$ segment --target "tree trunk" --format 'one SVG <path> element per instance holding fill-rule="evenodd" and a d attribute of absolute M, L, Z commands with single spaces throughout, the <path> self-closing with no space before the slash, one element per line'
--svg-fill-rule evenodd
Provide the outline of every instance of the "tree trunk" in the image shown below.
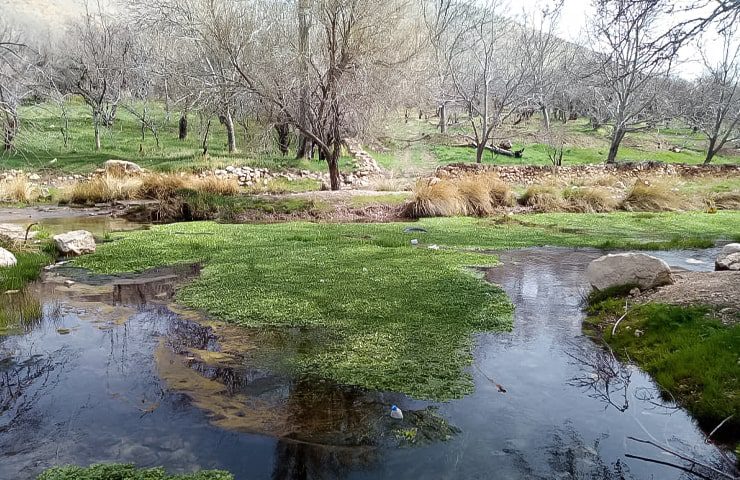
<path fill-rule="evenodd" d="M 101 151 L 100 126 L 100 115 L 96 113 L 94 116 L 94 133 L 95 151 Z"/>
<path fill-rule="evenodd" d="M 311 4 L 310 0 L 298 0 L 298 46 L 299 68 L 300 90 L 299 119 L 304 128 L 308 125 L 309 105 L 308 107 L 309 87 L 309 71 L 308 73 L 310 38 L 310 18 Z M 298 159 L 306 158 L 309 152 L 308 146 L 309 140 L 305 135 L 299 132 L 299 136 L 296 157 Z"/>
<path fill-rule="evenodd" d="M 551 121 L 550 120 L 550 115 L 549 110 L 545 104 L 541 104 L 541 106 L 540 106 L 543 116 L 543 125 L 545 129 L 545 130 L 549 130 Z"/>
<path fill-rule="evenodd" d="M 612 138 L 608 155 L 606 162 L 608 164 L 612 164 L 616 163 L 616 158 L 621 142 L 624 137 L 626 132 L 621 129 L 615 128 Z"/>
<path fill-rule="evenodd" d="M 439 108 L 439 126 L 441 134 L 447 134 L 447 115 L 446 104 L 442 103 Z"/>
<path fill-rule="evenodd" d="M 188 131 L 188 122 L 187 115 L 183 113 L 180 118 L 179 122 L 178 135 L 178 139 L 182 141 L 187 139 Z"/>
<path fill-rule="evenodd" d="M 228 108 L 223 116 L 222 114 L 219 118 L 220 122 L 225 126 L 227 137 L 227 143 L 228 153 L 232 154 L 236 152 L 236 142 L 233 119 Z"/>
<path fill-rule="evenodd" d="M 710 164 L 712 160 L 716 153 L 715 144 L 716 146 L 716 137 L 710 139 L 706 156 L 704 161 L 704 165 L 706 165 Z"/>
<path fill-rule="evenodd" d="M 482 163 L 482 158 L 485 151 L 485 143 L 481 143 L 476 146 L 476 163 Z"/>
<path fill-rule="evenodd" d="M 18 122 L 17 115 L 14 110 L 12 114 L 7 114 L 4 129 L 3 141 L 4 145 L 4 150 L 9 151 L 13 150 L 14 146 L 14 140 L 17 134 L 18 128 Z"/>
<path fill-rule="evenodd" d="M 287 155 L 290 145 L 290 135 L 289 125 L 286 123 L 275 124 L 274 128 L 277 134 L 278 146 L 279 150 L 283 156 Z"/>
<path fill-rule="evenodd" d="M 335 146 L 334 150 L 325 155 L 327 159 L 329 169 L 330 181 L 330 186 L 332 191 L 340 190 L 341 184 L 341 180 L 339 168 L 339 158 L 341 149 Z"/>
<path fill-rule="evenodd" d="M 211 120 L 209 119 L 206 126 L 203 138 L 202 146 L 203 152 L 203 156 L 207 155 L 208 151 L 208 142 L 210 130 Z"/>

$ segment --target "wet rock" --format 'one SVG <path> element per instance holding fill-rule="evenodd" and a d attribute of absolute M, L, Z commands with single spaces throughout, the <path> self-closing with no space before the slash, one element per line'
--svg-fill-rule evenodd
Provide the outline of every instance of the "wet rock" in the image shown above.
<path fill-rule="evenodd" d="M 622 253 L 603 256 L 591 262 L 587 268 L 586 275 L 591 286 L 598 290 L 625 285 L 635 285 L 643 290 L 651 289 L 656 287 L 673 283 L 673 279 L 669 265 L 662 260 L 642 253 Z"/>
<path fill-rule="evenodd" d="M 53 240 L 58 251 L 63 254 L 68 255 L 81 255 L 89 253 L 94 253 L 96 248 L 94 236 L 90 232 L 83 230 L 77 230 L 53 236 Z"/>
<path fill-rule="evenodd" d="M 11 267 L 17 265 L 17 260 L 15 256 L 9 251 L 3 248 L 0 248 L 0 267 L 3 268 Z"/>
<path fill-rule="evenodd" d="M 726 270 L 733 270 L 735 271 L 740 270 L 740 243 L 731 243 L 724 246 L 720 254 L 715 261 L 715 270 L 719 271 Z"/>
<path fill-rule="evenodd" d="M 141 173 L 143 170 L 139 165 L 133 162 L 128 161 L 111 159 L 104 163 L 104 168 L 106 173 L 117 174 L 134 174 Z"/>

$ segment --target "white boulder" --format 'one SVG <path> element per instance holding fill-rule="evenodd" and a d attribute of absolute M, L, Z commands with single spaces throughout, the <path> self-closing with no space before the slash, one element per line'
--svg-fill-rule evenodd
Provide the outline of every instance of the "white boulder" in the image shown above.
<path fill-rule="evenodd" d="M 80 255 L 95 252 L 96 248 L 95 240 L 91 232 L 83 230 L 77 230 L 53 236 L 53 240 L 58 251 L 63 254 L 68 255 Z"/>
<path fill-rule="evenodd" d="M 3 268 L 15 266 L 17 264 L 17 260 L 15 256 L 9 251 L 5 249 L 0 247 L 0 268 Z"/>
<path fill-rule="evenodd" d="M 656 287 L 674 283 L 669 265 L 662 260 L 642 253 L 620 253 L 603 256 L 593 261 L 588 265 L 586 273 L 588 280 L 593 288 L 601 290 L 611 287 L 627 285 L 634 285 L 643 290 L 651 289 Z"/>
<path fill-rule="evenodd" d="M 736 271 L 740 270 L 740 243 L 731 243 L 724 246 L 720 254 L 715 261 L 715 270 L 732 270 Z"/>

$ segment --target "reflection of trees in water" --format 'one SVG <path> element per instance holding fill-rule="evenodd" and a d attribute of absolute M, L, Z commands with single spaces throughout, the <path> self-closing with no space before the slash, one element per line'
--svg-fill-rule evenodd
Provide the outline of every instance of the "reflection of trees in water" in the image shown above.
<path fill-rule="evenodd" d="M 289 439 L 280 439 L 277 445 L 272 480 L 336 479 L 345 477 L 347 473 L 368 467 L 376 461 L 377 449 L 370 447 L 346 447 L 309 444 Z"/>
<path fill-rule="evenodd" d="M 580 367 L 580 373 L 570 379 L 567 384 L 581 388 L 587 393 L 589 397 L 597 399 L 605 403 L 607 407 L 611 406 L 622 412 L 626 411 L 629 407 L 628 393 L 631 377 L 631 370 L 629 366 L 622 364 L 608 347 L 604 349 L 596 348 L 590 345 L 586 346 L 572 342 L 571 349 L 576 353 L 564 352 L 572 359 L 572 363 Z"/>
<path fill-rule="evenodd" d="M 548 467 L 548 472 L 544 474 L 537 473 L 537 468 L 532 465 L 529 455 L 513 449 L 505 449 L 506 453 L 514 457 L 518 472 L 525 478 L 533 480 L 550 480 L 554 478 L 564 478 L 576 480 L 630 480 L 634 478 L 631 474 L 628 467 L 620 460 L 610 464 L 606 463 L 599 453 L 600 439 L 595 440 L 592 445 L 588 445 L 569 423 L 563 427 L 555 429 L 551 436 L 552 440 L 549 444 L 543 446 L 543 450 L 546 454 L 546 460 Z"/>

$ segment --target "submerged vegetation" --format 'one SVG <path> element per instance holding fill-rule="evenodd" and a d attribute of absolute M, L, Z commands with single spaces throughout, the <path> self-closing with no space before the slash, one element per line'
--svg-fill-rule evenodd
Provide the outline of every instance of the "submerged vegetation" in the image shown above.
<path fill-rule="evenodd" d="M 672 399 L 692 412 L 706 430 L 711 430 L 724 420 L 730 418 L 718 435 L 725 435 L 740 428 L 740 366 L 737 356 L 740 351 L 740 325 L 724 325 L 713 317 L 709 309 L 701 306 L 686 307 L 658 304 L 647 304 L 634 307 L 628 311 L 612 336 L 613 322 L 624 314 L 624 302 L 622 298 L 614 297 L 599 300 L 591 304 L 588 310 L 587 329 L 601 337 L 611 348 L 615 354 L 625 360 L 633 361 L 652 376 L 667 398 Z"/>
<path fill-rule="evenodd" d="M 126 464 L 98 464 L 86 468 L 74 466 L 52 467 L 38 476 L 36 480 L 233 480 L 234 476 L 227 472 L 218 470 L 202 471 L 188 474 L 168 475 L 163 468 L 157 468 L 137 469 L 134 465 Z"/>
<path fill-rule="evenodd" d="M 113 236 L 115 241 L 100 246 L 96 254 L 78 259 L 75 264 L 102 273 L 132 272 L 177 263 L 204 263 L 201 277 L 182 289 L 177 296 L 183 304 L 202 309 L 220 319 L 240 325 L 261 328 L 297 327 L 322 339 L 321 344 L 303 346 L 285 361 L 285 367 L 299 374 L 318 375 L 345 384 L 402 392 L 418 398 L 447 399 L 461 396 L 472 389 L 471 377 L 461 369 L 470 362 L 471 333 L 511 328 L 511 306 L 502 291 L 475 278 L 465 267 L 496 263 L 493 257 L 461 248 L 472 247 L 491 249 L 543 245 L 653 247 L 684 243 L 685 238 L 674 239 L 687 231 L 701 232 L 693 239 L 708 242 L 737 235 L 740 214 L 733 211 L 714 214 L 597 215 L 559 214 L 518 216 L 500 221 L 467 218 L 429 219 L 411 224 L 323 224 L 295 223 L 264 225 L 222 225 L 211 223 L 191 223 L 156 227 L 151 230 Z M 409 225 L 428 231 L 403 233 Z M 571 230 L 556 227 L 569 222 Z"/>

